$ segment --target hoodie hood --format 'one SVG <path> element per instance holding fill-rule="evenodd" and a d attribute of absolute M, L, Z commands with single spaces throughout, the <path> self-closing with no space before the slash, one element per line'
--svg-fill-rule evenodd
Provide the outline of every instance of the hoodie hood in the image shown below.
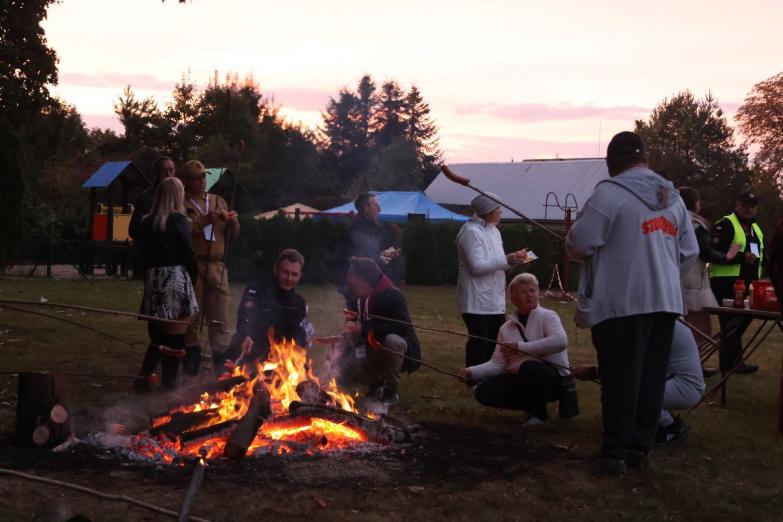
<path fill-rule="evenodd" d="M 679 198 L 679 194 L 672 183 L 646 167 L 634 167 L 613 178 L 600 182 L 604 183 L 613 183 L 627 190 L 641 201 L 651 210 L 660 210 L 668 208 Z"/>

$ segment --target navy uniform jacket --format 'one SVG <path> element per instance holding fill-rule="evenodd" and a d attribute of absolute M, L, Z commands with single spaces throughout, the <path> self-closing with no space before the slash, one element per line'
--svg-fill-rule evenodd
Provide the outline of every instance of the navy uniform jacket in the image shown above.
<path fill-rule="evenodd" d="M 307 346 L 307 335 L 303 323 L 306 318 L 306 303 L 304 298 L 294 290 L 290 291 L 282 290 L 274 279 L 265 282 L 250 283 L 245 289 L 238 307 L 236 332 L 232 338 L 226 354 L 230 359 L 235 359 L 240 355 L 242 342 L 247 335 L 253 340 L 253 348 L 246 360 L 266 359 L 269 353 L 269 343 L 270 327 L 272 327 L 271 335 L 277 341 L 284 339 L 293 339 L 301 346 Z"/>

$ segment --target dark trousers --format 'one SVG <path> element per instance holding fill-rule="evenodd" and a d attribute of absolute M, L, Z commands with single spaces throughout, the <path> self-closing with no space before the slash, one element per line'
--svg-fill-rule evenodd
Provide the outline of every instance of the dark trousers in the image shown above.
<path fill-rule="evenodd" d="M 539 361 L 526 361 L 521 366 L 517 374 L 507 373 L 491 377 L 481 382 L 476 388 L 475 397 L 483 405 L 492 407 L 515 410 L 522 410 L 542 420 L 548 420 L 547 403 L 559 400 L 560 396 L 560 377 L 556 369 L 550 365 Z"/>
<path fill-rule="evenodd" d="M 472 335 L 492 339 L 492 342 L 469 338 L 466 344 L 466 367 L 474 366 L 488 361 L 491 357 L 494 351 L 499 330 L 506 319 L 504 314 L 494 314 L 490 315 L 478 314 L 463 314 L 462 316 L 469 334 Z"/>
<path fill-rule="evenodd" d="M 731 319 L 719 314 L 719 322 L 722 331 L 726 332 L 725 342 L 721 347 L 719 354 L 720 367 L 721 371 L 726 372 L 735 366 L 741 357 L 742 351 L 742 336 L 752 322 L 752 319 Z M 733 286 L 737 278 L 733 277 L 717 277 L 710 280 L 711 287 L 716 298 L 721 305 L 723 299 L 734 299 Z"/>
<path fill-rule="evenodd" d="M 601 383 L 601 394 L 603 425 L 603 438 L 602 453 L 610 458 L 625 459 L 628 450 L 648 452 L 653 446 L 663 399 L 676 317 L 674 314 L 656 313 L 617 318 L 604 321 L 592 327 L 592 339 L 597 352 Z"/>

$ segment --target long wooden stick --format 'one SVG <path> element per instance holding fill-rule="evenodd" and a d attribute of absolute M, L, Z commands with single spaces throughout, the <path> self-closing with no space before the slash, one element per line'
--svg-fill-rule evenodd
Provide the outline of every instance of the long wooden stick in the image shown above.
<path fill-rule="evenodd" d="M 26 313 L 45 317 L 72 325 L 81 328 L 88 330 L 111 339 L 125 344 L 129 346 L 147 344 L 141 341 L 130 342 L 96 328 L 70 319 L 37 311 L 18 308 L 7 304 L 3 304 L 2 308 L 21 313 Z"/>
<path fill-rule="evenodd" d="M 124 502 L 161 514 L 176 518 L 180 517 L 177 512 L 153 505 L 130 496 L 110 494 L 75 484 L 33 475 L 9 469 L 0 468 L 0 475 L 10 476 L 63 488 L 74 490 L 107 500 Z M 206 519 L 192 516 L 188 519 L 197 522 L 210 522 Z"/>
<path fill-rule="evenodd" d="M 4 299 L 0 299 L 0 304 L 39 306 L 63 308 L 106 314 L 132 317 L 148 321 L 159 322 L 169 324 L 179 324 L 183 325 L 192 323 L 190 321 L 169 319 L 142 314 L 131 312 L 118 310 L 90 307 L 88 306 L 46 302 L 17 300 Z M 210 321 L 210 324 L 222 324 L 222 321 Z"/>
<path fill-rule="evenodd" d="M 537 221 L 529 217 L 520 211 L 510 206 L 491 194 L 484 191 L 471 184 L 471 179 L 458 175 L 451 170 L 445 163 L 441 168 L 444 175 L 451 181 L 462 185 L 473 190 L 478 193 L 487 197 L 499 205 L 509 210 L 520 217 L 539 228 L 560 241 L 563 241 L 565 238 L 548 227 Z"/>

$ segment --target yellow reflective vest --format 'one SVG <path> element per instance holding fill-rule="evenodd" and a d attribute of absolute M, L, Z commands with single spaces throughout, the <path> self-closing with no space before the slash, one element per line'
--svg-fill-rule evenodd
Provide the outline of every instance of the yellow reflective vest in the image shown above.
<path fill-rule="evenodd" d="M 734 213 L 723 217 L 733 225 L 734 233 L 732 243 L 737 243 L 740 247 L 739 252 L 735 259 L 740 259 L 741 253 L 745 251 L 747 241 L 745 232 L 736 214 Z M 710 277 L 738 277 L 740 274 L 740 268 L 741 262 L 730 264 L 710 264 Z M 759 258 L 758 277 L 761 278 L 762 272 L 761 260 L 764 254 L 764 247 L 763 234 L 761 229 L 756 222 L 751 225 L 753 231 L 759 240 Z"/>

